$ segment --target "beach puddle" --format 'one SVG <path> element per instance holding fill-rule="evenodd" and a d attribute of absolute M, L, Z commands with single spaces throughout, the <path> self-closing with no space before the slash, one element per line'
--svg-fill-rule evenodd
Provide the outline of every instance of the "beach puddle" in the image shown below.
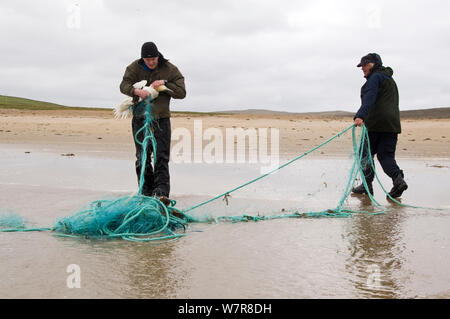
<path fill-rule="evenodd" d="M 441 210 L 400 206 L 386 199 L 380 187 L 375 185 L 375 198 L 381 206 L 377 207 L 365 197 L 349 196 L 344 206 L 355 211 L 365 211 L 346 218 L 302 218 L 300 213 L 335 209 L 345 189 L 352 162 L 351 158 L 305 158 L 280 171 L 246 187 L 189 212 L 192 216 L 211 218 L 236 215 L 269 216 L 298 212 L 300 217 L 246 222 L 193 223 L 186 229 L 186 236 L 177 240 L 157 243 L 135 243 L 122 240 L 101 240 L 56 237 L 50 232 L 0 233 L 0 297 L 7 298 L 407 298 L 450 298 L 450 275 L 447 266 L 450 262 L 450 200 L 448 196 L 449 160 L 398 160 L 410 187 L 401 198 L 402 203 L 424 207 L 445 208 Z M 137 190 L 134 162 L 130 160 L 37 152 L 4 147 L 0 153 L 0 212 L 14 212 L 20 214 L 33 227 L 51 227 L 59 218 L 71 215 L 96 199 L 115 198 L 131 194 Z M 179 208 L 186 209 L 232 189 L 260 175 L 260 166 L 247 164 L 171 164 L 172 196 Z M 70 264 L 79 266 L 79 288 L 70 288 L 69 278 L 72 274 Z M 392 182 L 381 172 L 379 177 L 389 192 Z"/>

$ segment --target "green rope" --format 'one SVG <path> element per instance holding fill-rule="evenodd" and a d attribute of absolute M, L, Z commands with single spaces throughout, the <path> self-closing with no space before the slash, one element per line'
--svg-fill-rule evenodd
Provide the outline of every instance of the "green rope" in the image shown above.
<path fill-rule="evenodd" d="M 236 187 L 231 190 L 216 196 L 206 201 L 200 203 L 187 209 L 183 210 L 183 213 L 185 213 L 192 210 L 218 199 L 235 191 L 253 183 L 287 166 L 309 154 L 316 150 L 335 139 L 335 138 L 339 137 L 353 127 L 353 123 L 352 125 L 345 129 L 341 132 L 330 138 L 319 145 L 308 151 L 291 160 L 280 166 L 260 176 L 241 185 Z"/>
<path fill-rule="evenodd" d="M 313 217 L 348 217 L 358 213 L 363 213 L 371 215 L 385 214 L 388 210 L 378 202 L 369 191 L 367 182 L 364 175 L 362 166 L 364 146 L 370 144 L 368 133 L 366 128 L 363 124 L 359 140 L 357 140 L 355 131 L 356 127 L 353 123 L 352 125 L 315 147 L 267 173 L 262 175 L 232 189 L 205 201 L 183 210 L 184 214 L 195 209 L 228 195 L 233 192 L 257 181 L 287 166 L 318 149 L 352 129 L 352 139 L 354 159 L 344 192 L 336 208 L 317 212 L 299 212 L 266 216 L 252 216 L 248 215 L 226 216 L 219 216 L 213 219 L 217 223 L 222 220 L 232 222 L 240 222 L 266 220 L 284 218 Z M 345 201 L 352 192 L 353 186 L 359 175 L 371 201 L 377 207 L 381 209 L 371 213 L 363 211 L 357 211 L 343 208 Z M 380 181 L 375 170 L 373 158 L 369 150 L 369 162 L 372 167 L 375 176 L 386 195 L 396 203 L 400 205 L 415 208 L 421 208 L 443 210 L 439 208 L 431 208 L 408 205 L 402 203 L 392 198 L 387 192 Z"/>
<path fill-rule="evenodd" d="M 236 216 L 222 216 L 206 219 L 207 223 L 213 221 L 217 223 L 221 221 L 236 222 L 242 222 L 268 220 L 283 218 L 316 217 L 333 217 L 338 218 L 351 216 L 356 213 L 369 213 L 362 211 L 356 211 L 344 208 L 345 201 L 351 193 L 356 179 L 360 177 L 371 201 L 379 210 L 370 214 L 382 214 L 387 211 L 372 195 L 369 191 L 368 185 L 363 173 L 363 155 L 365 145 L 370 145 L 368 133 L 366 128 L 363 124 L 359 139 L 356 138 L 356 125 L 352 125 L 315 147 L 280 166 L 262 175 L 217 196 L 181 211 L 175 209 L 176 201 L 172 201 L 168 207 L 155 198 L 142 195 L 142 187 L 144 180 L 144 173 L 145 165 L 142 165 L 140 181 L 139 195 L 126 197 L 111 201 L 104 200 L 94 201 L 88 210 L 82 211 L 69 218 L 61 219 L 54 228 L 20 228 L 0 230 L 4 232 L 25 231 L 43 231 L 48 230 L 60 232 L 54 235 L 66 237 L 80 237 L 76 234 L 69 234 L 65 231 L 70 218 L 92 214 L 94 217 L 99 212 L 124 205 L 130 207 L 129 202 L 138 200 L 139 204 L 133 203 L 136 207 L 127 209 L 127 214 L 121 215 L 120 225 L 111 225 L 113 221 L 103 225 L 99 223 L 94 231 L 108 238 L 115 238 L 119 237 L 126 240 L 138 242 L 147 242 L 157 240 L 165 240 L 176 239 L 185 235 L 174 232 L 170 226 L 180 226 L 184 228 L 190 222 L 205 222 L 186 213 L 214 201 L 260 180 L 293 163 L 327 144 L 352 129 L 353 161 L 346 187 L 336 208 L 314 212 L 300 212 L 263 216 L 259 215 L 253 216 L 245 214 Z M 145 100 L 146 109 L 146 123 L 135 135 L 136 142 L 143 146 L 142 164 L 146 164 L 147 156 L 147 144 L 150 140 L 156 152 L 156 142 L 151 127 L 152 120 L 150 112 L 151 105 L 149 100 Z M 405 206 L 415 208 L 426 208 L 404 204 L 391 197 L 383 187 L 376 172 L 372 154 L 368 151 L 368 160 L 364 165 L 370 164 L 377 180 L 387 197 L 400 206 Z M 134 228 L 138 220 L 144 220 L 152 214 L 160 218 L 161 226 L 154 228 L 143 225 L 138 225 L 138 231 Z M 141 143 L 136 136 L 145 129 L 145 137 Z M 427 208 L 432 209 L 443 210 L 438 208 Z M 154 164 L 157 159 L 154 155 Z M 169 235 L 160 235 L 164 232 Z"/>
<path fill-rule="evenodd" d="M 54 229 L 52 228 L 44 227 L 42 228 L 15 228 L 0 230 L 0 232 L 26 232 L 43 231 L 50 231 Z"/>
<path fill-rule="evenodd" d="M 142 195 L 142 192 L 145 180 L 144 175 L 145 177 L 145 172 L 147 160 L 147 156 L 148 140 L 150 140 L 152 144 L 153 150 L 153 164 L 156 165 L 156 151 L 157 145 L 156 140 L 152 131 L 152 127 L 153 119 L 151 115 L 151 108 L 150 97 L 141 102 L 145 104 L 146 109 L 145 112 L 146 121 L 142 128 L 136 132 L 135 137 L 136 142 L 142 146 L 141 167 L 139 186 L 138 194 Z M 141 143 L 138 138 L 138 134 L 145 129 L 145 137 Z"/>
<path fill-rule="evenodd" d="M 373 157 L 370 151 L 368 151 L 369 162 L 370 164 L 375 177 L 378 183 L 382 189 L 385 195 L 392 201 L 400 206 L 414 208 L 418 208 L 432 210 L 437 210 L 441 211 L 444 209 L 440 208 L 426 207 L 420 206 L 416 206 L 402 203 L 391 196 L 384 187 L 379 178 L 377 173 L 376 173 L 374 161 Z M 367 145 L 370 145 L 369 137 L 367 129 L 363 126 L 362 135 L 364 135 L 367 140 Z M 368 189 L 367 183 L 363 177 L 363 181 L 366 191 L 369 195 L 371 199 L 373 198 Z M 364 176 L 361 172 L 361 176 L 365 177 Z M 374 199 L 372 200 L 376 202 Z"/>

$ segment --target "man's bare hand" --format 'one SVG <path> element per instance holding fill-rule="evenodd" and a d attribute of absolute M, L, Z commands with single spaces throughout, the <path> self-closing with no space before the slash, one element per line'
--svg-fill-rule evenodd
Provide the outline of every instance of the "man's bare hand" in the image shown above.
<path fill-rule="evenodd" d="M 150 94 L 151 93 L 145 90 L 137 89 L 135 89 L 134 92 L 134 94 L 138 96 L 143 99 L 146 99 Z"/>
<path fill-rule="evenodd" d="M 165 84 L 165 81 L 163 80 L 158 80 L 154 81 L 151 85 L 152 87 L 156 89 L 157 88 L 160 86 Z"/>
<path fill-rule="evenodd" d="M 364 122 L 363 119 L 359 118 L 356 118 L 354 121 L 355 126 L 362 126 L 363 122 Z"/>

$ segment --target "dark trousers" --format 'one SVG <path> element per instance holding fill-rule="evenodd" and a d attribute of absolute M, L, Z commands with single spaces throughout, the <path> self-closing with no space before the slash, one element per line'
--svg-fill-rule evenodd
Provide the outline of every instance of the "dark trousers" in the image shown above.
<path fill-rule="evenodd" d="M 370 151 L 373 158 L 376 153 L 379 162 L 384 172 L 394 180 L 401 171 L 396 162 L 395 158 L 395 154 L 398 137 L 398 133 L 372 132 L 368 132 L 370 144 Z M 363 150 L 362 163 L 363 172 L 367 182 L 370 183 L 374 180 L 374 173 L 370 164 L 368 155 L 367 140 Z"/>
<path fill-rule="evenodd" d="M 154 120 L 151 126 L 156 142 L 156 162 L 155 167 L 153 167 L 152 154 L 155 155 L 151 141 L 149 140 L 147 145 L 147 157 L 145 165 L 144 183 L 142 190 L 142 194 L 148 196 L 164 196 L 169 197 L 170 189 L 169 160 L 170 156 L 171 128 L 170 118 L 162 118 L 164 119 Z M 133 117 L 132 122 L 132 127 L 136 150 L 136 161 L 135 165 L 139 185 L 142 165 L 142 146 L 136 142 L 136 133 L 145 125 L 145 117 Z M 143 142 L 145 135 L 145 130 L 142 130 L 137 137 L 138 141 Z"/>

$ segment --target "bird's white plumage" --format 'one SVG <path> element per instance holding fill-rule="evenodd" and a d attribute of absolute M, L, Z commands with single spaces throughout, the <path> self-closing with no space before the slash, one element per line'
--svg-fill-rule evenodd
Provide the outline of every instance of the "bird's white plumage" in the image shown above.
<path fill-rule="evenodd" d="M 153 100 L 159 96 L 159 92 L 166 91 L 173 91 L 169 89 L 164 85 L 162 85 L 155 89 L 151 86 L 146 86 L 147 82 L 145 79 L 141 81 L 137 82 L 132 86 L 136 89 L 140 89 L 148 91 L 150 94 L 150 100 Z M 130 97 L 122 101 L 119 105 L 114 108 L 114 112 L 115 118 L 120 118 L 124 119 L 128 117 L 130 113 L 131 106 L 133 106 L 133 99 Z M 141 102 L 143 98 L 139 98 L 139 102 Z"/>

